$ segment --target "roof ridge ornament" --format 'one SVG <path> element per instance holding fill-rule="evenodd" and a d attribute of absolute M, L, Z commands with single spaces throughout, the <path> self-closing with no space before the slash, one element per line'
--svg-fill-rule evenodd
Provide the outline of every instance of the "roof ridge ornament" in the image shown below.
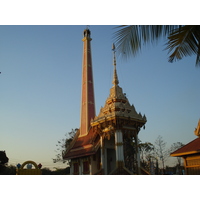
<path fill-rule="evenodd" d="M 200 118 L 197 125 L 197 127 L 196 127 L 194 132 L 196 136 L 200 137 Z"/>
<path fill-rule="evenodd" d="M 119 84 L 118 75 L 117 77 L 116 63 L 116 55 L 115 54 L 116 52 L 114 42 L 112 46 L 113 56 L 113 61 L 114 69 L 113 82 L 112 80 L 113 85 L 118 85 Z"/>

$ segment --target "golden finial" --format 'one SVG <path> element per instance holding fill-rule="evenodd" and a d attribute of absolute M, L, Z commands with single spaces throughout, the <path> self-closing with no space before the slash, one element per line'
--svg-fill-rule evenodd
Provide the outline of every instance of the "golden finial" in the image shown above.
<path fill-rule="evenodd" d="M 87 24 L 86 28 L 83 33 L 83 36 L 87 38 L 90 38 L 91 33 L 89 29 L 89 26 Z"/>

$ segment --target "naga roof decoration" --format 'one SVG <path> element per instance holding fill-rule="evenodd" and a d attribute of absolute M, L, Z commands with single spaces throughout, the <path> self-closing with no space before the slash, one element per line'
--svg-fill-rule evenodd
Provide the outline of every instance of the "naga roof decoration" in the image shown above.
<path fill-rule="evenodd" d="M 196 127 L 194 132 L 196 136 L 200 137 L 200 118 L 198 122 L 197 129 Z"/>

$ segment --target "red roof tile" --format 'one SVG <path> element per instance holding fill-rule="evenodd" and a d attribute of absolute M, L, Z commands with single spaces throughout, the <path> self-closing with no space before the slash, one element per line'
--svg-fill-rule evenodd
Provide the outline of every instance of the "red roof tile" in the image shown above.
<path fill-rule="evenodd" d="M 94 135 L 93 130 L 91 127 L 88 134 L 84 136 L 78 137 L 73 146 L 68 151 L 64 157 L 64 159 L 68 159 L 81 157 L 91 155 L 95 153 L 96 152 L 95 147 L 93 143 Z"/>
<path fill-rule="evenodd" d="M 184 146 L 170 154 L 172 156 L 178 157 L 181 156 L 192 154 L 200 153 L 200 138 L 198 138 L 190 142 Z"/>
<path fill-rule="evenodd" d="M 84 148 L 80 150 L 75 151 L 71 151 L 71 150 L 66 154 L 64 158 L 67 159 L 69 159 L 81 157 L 90 155 L 95 154 L 95 152 L 91 146 L 90 148 L 84 149 Z"/>

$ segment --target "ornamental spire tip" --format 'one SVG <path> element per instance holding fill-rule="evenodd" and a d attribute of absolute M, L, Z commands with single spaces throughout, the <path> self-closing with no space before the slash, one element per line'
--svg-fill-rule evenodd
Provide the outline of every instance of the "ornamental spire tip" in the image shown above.
<path fill-rule="evenodd" d="M 89 38 L 90 38 L 91 32 L 88 27 L 89 26 L 87 26 L 83 33 L 83 36 Z"/>
<path fill-rule="evenodd" d="M 115 85 L 118 85 L 119 84 L 118 75 L 117 77 L 116 63 L 116 58 L 115 54 L 116 52 L 114 42 L 112 46 L 113 54 L 113 58 L 114 72 L 113 79 L 112 83 Z"/>

